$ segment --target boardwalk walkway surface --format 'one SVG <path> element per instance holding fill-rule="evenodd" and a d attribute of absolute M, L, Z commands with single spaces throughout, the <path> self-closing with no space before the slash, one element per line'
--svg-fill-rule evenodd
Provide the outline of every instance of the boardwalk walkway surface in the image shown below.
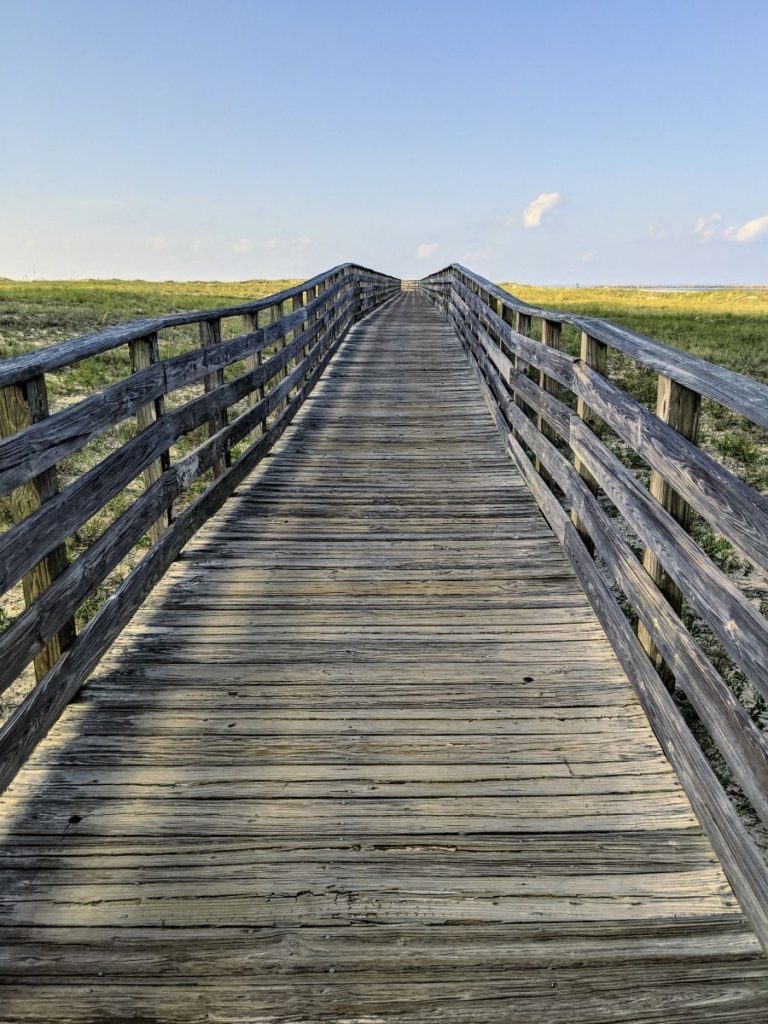
<path fill-rule="evenodd" d="M 36 751 L 2 801 L 2 1021 L 424 1021 L 479 1022 L 764 1021 L 765 963 L 708 843 L 568 563 L 507 457 L 454 333 L 419 295 L 404 293 L 355 327 L 296 423 L 266 463 L 191 543 L 87 687 Z"/>

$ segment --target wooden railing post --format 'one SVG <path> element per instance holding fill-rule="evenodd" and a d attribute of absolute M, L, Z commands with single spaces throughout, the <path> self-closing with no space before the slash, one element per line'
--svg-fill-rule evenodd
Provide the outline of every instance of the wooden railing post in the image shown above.
<path fill-rule="evenodd" d="M 581 333 L 580 359 L 603 376 L 607 376 L 608 356 L 608 346 L 585 332 Z M 604 428 L 603 422 L 580 397 L 577 402 L 577 414 L 598 437 L 602 435 Z M 574 456 L 574 467 L 591 491 L 597 494 L 598 487 L 597 482 L 579 457 Z M 571 519 L 589 552 L 594 554 L 594 542 L 575 511 L 571 511 Z"/>
<path fill-rule="evenodd" d="M 531 316 L 520 312 L 515 312 L 515 329 L 517 333 L 525 337 L 530 337 L 531 331 Z M 527 373 L 528 368 L 528 364 L 517 355 L 514 355 L 514 366 L 522 373 Z M 527 405 L 519 394 L 515 398 L 515 403 L 521 410 L 526 411 Z"/>
<path fill-rule="evenodd" d="M 306 306 L 307 298 L 307 291 L 302 291 L 292 298 L 292 311 L 298 311 Z M 292 340 L 294 340 L 307 330 L 306 322 L 296 327 L 292 333 Z M 301 355 L 297 354 L 294 360 L 294 364 L 298 363 L 306 354 L 306 346 L 302 346 Z M 298 390 L 301 385 L 297 385 Z M 306 374 L 304 378 L 306 381 Z"/>
<path fill-rule="evenodd" d="M 278 323 L 284 315 L 283 302 L 281 301 L 270 308 L 270 319 L 271 323 Z M 288 371 L 287 366 L 283 366 L 276 375 L 273 381 L 272 388 L 277 387 L 287 375 Z M 284 333 L 277 343 L 274 352 L 276 353 L 283 350 L 287 344 L 286 337 Z M 288 403 L 287 396 L 284 401 L 280 403 L 278 407 L 275 411 L 276 416 Z"/>
<path fill-rule="evenodd" d="M 200 322 L 200 341 L 203 348 L 215 346 L 221 343 L 221 320 L 217 318 Z M 226 426 L 228 421 L 227 409 L 223 409 L 208 421 L 209 437 L 211 437 Z M 224 370 L 216 370 L 204 377 L 204 391 L 208 393 L 223 385 L 224 381 Z M 220 477 L 224 473 L 231 463 L 231 456 L 228 450 L 225 455 L 214 460 L 212 468 L 214 479 Z"/>
<path fill-rule="evenodd" d="M 243 315 L 243 328 L 246 335 L 255 332 L 258 328 L 258 312 Z M 263 353 L 260 351 L 254 355 L 247 356 L 244 362 L 246 374 L 255 370 L 263 363 Z M 265 387 L 262 383 L 255 391 L 249 393 L 248 399 L 249 405 L 254 405 L 265 397 Z M 264 418 L 260 424 L 260 430 L 262 434 L 267 432 L 267 422 Z M 254 429 L 248 438 L 251 443 L 257 440 L 258 432 Z"/>
<path fill-rule="evenodd" d="M 131 369 L 134 374 L 159 360 L 157 333 L 152 333 L 143 338 L 133 340 L 129 342 Z M 136 416 L 137 426 L 140 431 L 146 429 L 164 413 L 164 396 L 159 397 L 138 410 Z M 166 449 L 159 458 L 145 468 L 143 475 L 146 490 L 170 467 L 170 454 Z M 148 532 L 153 543 L 159 539 L 171 523 L 171 510 L 167 509 L 150 528 Z"/>
<path fill-rule="evenodd" d="M 316 285 L 302 293 L 303 301 L 304 306 L 308 308 L 317 296 L 318 290 L 317 286 Z M 307 316 L 307 320 L 305 324 L 304 330 L 310 330 L 316 322 L 317 315 L 316 310 L 310 313 L 308 309 Z M 302 350 L 302 357 L 306 358 L 309 352 L 311 346 L 317 342 L 318 338 L 316 335 Z M 312 371 L 309 369 L 305 375 L 305 381 L 309 379 Z"/>
<path fill-rule="evenodd" d="M 542 343 L 548 347 L 559 349 L 561 345 L 561 326 L 559 322 L 542 318 Z M 541 389 L 555 396 L 560 396 L 560 385 L 540 370 L 539 377 L 539 385 Z M 556 442 L 558 436 L 540 412 L 537 416 L 537 426 L 541 434 L 552 442 Z M 549 475 L 537 457 L 536 468 L 547 483 L 550 479 Z"/>
<path fill-rule="evenodd" d="M 695 443 L 698 431 L 701 401 L 701 395 L 663 375 L 659 375 L 658 382 L 656 415 L 690 441 Z M 673 488 L 661 474 L 654 470 L 650 479 L 650 491 L 654 498 L 688 531 L 690 523 L 690 506 Z M 643 560 L 644 567 L 675 612 L 679 615 L 682 609 L 683 594 L 651 551 L 646 547 Z M 648 631 L 640 621 L 638 625 L 638 638 L 670 691 L 674 687 L 674 676 L 662 658 Z"/>
<path fill-rule="evenodd" d="M 4 439 L 47 417 L 49 413 L 45 376 L 41 375 L 30 378 L 23 383 L 0 389 L 0 434 Z M 11 514 L 15 523 L 20 523 L 58 493 L 57 469 L 53 466 L 12 491 L 10 497 Z M 68 562 L 65 545 L 60 544 L 52 550 L 22 578 L 25 607 L 29 607 L 40 595 L 46 591 L 67 566 Z M 34 658 L 35 675 L 39 683 L 73 642 L 76 635 L 74 618 L 67 621 L 45 647 L 41 648 Z"/>

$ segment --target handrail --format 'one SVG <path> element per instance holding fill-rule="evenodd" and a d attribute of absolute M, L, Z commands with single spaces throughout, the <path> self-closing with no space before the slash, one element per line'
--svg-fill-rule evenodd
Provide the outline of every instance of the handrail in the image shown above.
<path fill-rule="evenodd" d="M 528 305 L 464 267 L 453 265 L 420 281 L 419 289 L 455 327 L 488 398 L 508 450 L 569 557 L 729 877 L 763 944 L 768 948 L 768 869 L 670 693 L 676 684 L 683 692 L 760 819 L 768 825 L 768 740 L 686 627 L 682 602 L 687 601 L 759 693 L 768 698 L 768 622 L 695 542 L 688 531 L 692 507 L 757 565 L 768 571 L 768 501 L 695 445 L 701 396 L 708 396 L 760 425 L 768 425 L 768 387 L 599 319 L 558 313 Z M 614 348 L 660 375 L 655 416 L 608 378 L 607 348 Z M 608 435 L 611 431 L 650 466 L 651 478 L 647 489 L 612 450 Z M 582 330 L 579 358 L 560 349 L 563 322 Z M 646 549 L 641 563 L 615 520 L 606 511 L 607 500 Z M 620 591 L 637 621 L 636 634 L 611 586 Z M 530 337 L 533 318 L 542 320 L 541 341 Z M 576 412 L 565 400 L 567 391 L 574 397 Z"/>
<path fill-rule="evenodd" d="M 31 377 L 63 368 L 95 355 L 99 355 L 130 342 L 169 328 L 257 313 L 273 308 L 276 304 L 287 301 L 314 289 L 331 279 L 353 270 L 387 277 L 358 264 L 346 263 L 284 290 L 259 299 L 229 307 L 218 307 L 207 310 L 178 313 L 126 322 L 73 338 L 27 353 L 16 355 L 0 362 L 0 388 L 27 380 Z"/>
<path fill-rule="evenodd" d="M 0 636 L 0 694 L 7 689 L 31 661 L 38 682 L 0 729 L 0 791 L 6 786 L 38 741 L 45 734 L 183 546 L 275 444 L 302 405 L 351 326 L 399 291 L 399 280 L 349 262 L 268 297 L 236 306 L 134 321 L 0 362 L 0 494 L 9 493 L 14 524 L 0 536 L 0 593 L 23 581 L 25 609 Z M 123 345 L 129 346 L 132 373 L 99 392 L 49 416 L 45 374 Z M 146 489 L 75 561 L 68 562 L 66 541 L 142 473 Z M 128 418 L 135 418 L 136 433 L 59 490 L 57 468 L 61 461 Z M 153 545 L 77 636 L 74 619 L 82 606 L 147 533 Z M 200 325 L 199 347 L 161 360 L 157 340 L 162 331 L 190 323 Z M 171 447 L 206 422 L 209 438 L 174 462 Z M 203 392 L 166 410 L 165 399 L 197 381 Z M 221 321 L 242 317 L 243 332 L 233 339 L 221 340 Z M 195 484 L 198 490 L 188 508 L 174 512 L 174 502 Z M 200 491 L 202 475 L 211 472 L 213 480 Z M 225 381 L 227 366 L 237 374 Z"/>
<path fill-rule="evenodd" d="M 758 426 L 768 429 L 768 386 L 742 374 L 709 362 L 694 355 L 663 344 L 639 333 L 603 319 L 531 306 L 493 283 L 458 264 L 454 264 L 446 270 L 466 275 L 510 310 L 520 314 L 561 324 L 567 324 L 620 352 L 654 372 L 663 375 L 745 417 Z M 440 271 L 425 280 L 446 272 Z"/>

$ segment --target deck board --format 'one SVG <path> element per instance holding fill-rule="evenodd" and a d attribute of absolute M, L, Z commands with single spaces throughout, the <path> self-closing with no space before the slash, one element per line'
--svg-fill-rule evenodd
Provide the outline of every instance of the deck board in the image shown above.
<path fill-rule="evenodd" d="M 287 1021 L 615 1022 L 768 1021 L 765 961 L 708 843 L 562 551 L 507 457 L 455 335 L 417 295 L 406 292 L 354 328 L 305 408 L 271 456 L 191 543 L 0 802 L 1 1021 Z"/>

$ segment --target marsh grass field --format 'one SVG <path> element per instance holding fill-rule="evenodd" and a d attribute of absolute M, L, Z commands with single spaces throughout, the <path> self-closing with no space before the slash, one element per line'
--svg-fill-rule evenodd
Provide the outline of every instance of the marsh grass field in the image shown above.
<path fill-rule="evenodd" d="M 505 283 L 507 290 L 534 305 L 606 318 L 667 344 L 768 383 L 768 288 L 697 291 L 660 291 L 631 288 L 586 288 L 556 289 Z M 272 294 L 293 284 L 294 280 L 253 280 L 234 283 L 194 282 L 187 283 L 104 280 L 22 282 L 0 279 L 0 358 L 5 358 L 128 320 L 174 312 L 230 305 Z M 764 493 L 768 492 L 768 436 L 757 428 L 712 402 L 703 402 L 699 444 L 749 485 Z M 56 412 L 130 373 L 126 346 L 47 377 L 51 412 Z M 695 515 L 691 527 L 697 541 L 764 614 L 768 614 L 768 581 L 728 543 Z M 704 625 L 687 608 L 683 611 L 689 627 L 761 728 L 768 726 L 768 710 Z M 92 442 L 59 466 L 59 483 L 62 488 L 132 436 L 137 427 L 131 418 Z M 140 476 L 68 540 L 69 558 L 76 558 L 127 508 L 144 487 Z M 655 377 L 624 357 L 611 352 L 608 375 L 650 409 L 655 406 Z M 82 627 L 140 559 L 150 540 L 146 537 L 78 612 L 78 628 Z M 196 327 L 174 329 L 161 335 L 161 358 L 198 347 Z M 0 720 L 6 716 L 34 683 L 31 669 L 0 700 Z M 616 437 L 608 439 L 614 450 L 641 479 L 648 480 L 648 466 Z M 0 632 L 23 608 L 20 586 L 6 596 L 0 611 Z M 702 732 L 697 730 L 720 776 L 739 803 L 740 799 L 717 752 Z M 200 426 L 172 449 L 172 458 L 186 454 L 204 439 L 206 428 Z M 579 336 L 573 328 L 563 328 L 563 346 L 575 356 L 579 351 Z M 168 396 L 173 407 L 199 394 L 199 384 Z M 8 498 L 0 500 L 0 530 L 11 524 Z M 226 323 L 224 338 L 238 333 L 238 322 Z M 641 547 L 632 535 L 626 537 L 640 556 Z M 689 716 L 694 717 L 682 696 L 678 698 Z M 765 835 L 756 835 L 762 846 L 768 845 Z"/>

